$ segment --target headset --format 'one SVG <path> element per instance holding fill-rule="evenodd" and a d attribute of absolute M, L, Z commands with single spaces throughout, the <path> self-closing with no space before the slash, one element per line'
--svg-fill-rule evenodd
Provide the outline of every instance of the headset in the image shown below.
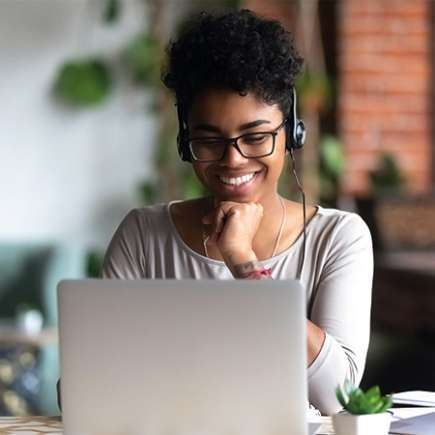
<path fill-rule="evenodd" d="M 306 129 L 303 121 L 298 118 L 297 113 L 297 98 L 295 89 L 293 86 L 290 98 L 291 98 L 291 105 L 290 112 L 286 118 L 285 129 L 286 138 L 285 145 L 286 151 L 291 153 L 296 149 L 301 149 L 305 143 L 306 133 Z M 179 124 L 179 130 L 177 136 L 177 146 L 179 155 L 182 161 L 192 162 L 192 158 L 189 146 L 189 133 L 187 124 L 184 117 L 181 105 L 178 102 L 176 105 Z"/>

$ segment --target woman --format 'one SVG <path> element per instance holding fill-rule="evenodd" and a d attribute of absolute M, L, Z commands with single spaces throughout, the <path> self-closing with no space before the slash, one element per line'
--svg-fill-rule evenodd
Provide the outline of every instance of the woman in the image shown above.
<path fill-rule="evenodd" d="M 203 14 L 189 24 L 168 50 L 169 62 L 163 81 L 175 94 L 180 123 L 178 143 L 181 158 L 190 161 L 199 181 L 212 193 L 209 197 L 157 205 L 131 211 L 118 228 L 106 253 L 103 276 L 107 278 L 129 279 L 142 278 L 209 278 L 218 279 L 245 278 L 300 279 L 307 291 L 308 370 L 310 402 L 326 415 L 340 409 L 335 397 L 335 387 L 346 379 L 358 384 L 362 376 L 368 344 L 372 272 L 373 268 L 371 238 L 367 227 L 357 215 L 336 210 L 310 206 L 306 208 L 306 237 L 302 205 L 283 198 L 278 194 L 278 181 L 289 153 L 303 138 L 293 137 L 295 123 L 293 86 L 302 62 L 291 42 L 290 36 L 278 22 L 263 19 L 245 10 L 220 16 Z"/>

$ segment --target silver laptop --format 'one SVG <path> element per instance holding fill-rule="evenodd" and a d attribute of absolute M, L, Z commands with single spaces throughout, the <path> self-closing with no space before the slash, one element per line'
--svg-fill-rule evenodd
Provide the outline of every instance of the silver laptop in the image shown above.
<path fill-rule="evenodd" d="M 307 435 L 307 403 L 305 293 L 298 281 L 254 280 L 73 280 L 60 282 L 58 291 L 64 435 Z"/>

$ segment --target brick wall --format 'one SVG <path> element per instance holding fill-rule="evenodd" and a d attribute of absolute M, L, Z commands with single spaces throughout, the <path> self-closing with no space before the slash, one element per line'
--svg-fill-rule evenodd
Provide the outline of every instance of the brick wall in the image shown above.
<path fill-rule="evenodd" d="M 269 1 L 261 0 L 243 0 L 241 6 L 244 8 L 249 9 L 262 16 L 277 20 L 284 24 L 288 29 L 294 32 L 295 28 L 294 23 L 294 16 L 295 0 L 267 0 Z"/>
<path fill-rule="evenodd" d="M 338 118 L 340 135 L 344 143 L 347 157 L 347 167 L 343 185 L 344 190 L 351 193 L 366 193 L 369 188 L 367 172 L 376 166 L 378 154 L 382 151 L 391 152 L 396 156 L 400 167 L 405 175 L 410 192 L 423 192 L 429 190 L 431 183 L 432 150 L 431 125 L 431 39 L 430 2 L 426 0 L 346 0 L 339 3 L 338 36 L 339 52 L 339 89 Z"/>

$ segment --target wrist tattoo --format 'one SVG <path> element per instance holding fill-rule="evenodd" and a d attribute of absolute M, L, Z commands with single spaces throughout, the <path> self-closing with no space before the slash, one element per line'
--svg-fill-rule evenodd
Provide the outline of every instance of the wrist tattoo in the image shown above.
<path fill-rule="evenodd" d="M 241 279 L 269 279 L 271 276 L 271 269 L 264 268 L 258 261 L 251 261 L 234 266 L 234 277 Z"/>

